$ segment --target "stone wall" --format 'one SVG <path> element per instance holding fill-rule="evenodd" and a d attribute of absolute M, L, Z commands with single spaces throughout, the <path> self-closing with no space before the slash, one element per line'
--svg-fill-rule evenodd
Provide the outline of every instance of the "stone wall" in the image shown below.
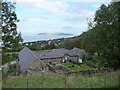
<path fill-rule="evenodd" d="M 96 70 L 83 70 L 77 71 L 67 72 L 68 74 L 77 73 L 75 74 L 85 75 L 89 75 L 93 74 L 98 73 L 111 72 L 113 70 L 111 69 L 107 69 L 103 68 L 105 69 L 99 68 L 94 69 Z"/>
<path fill-rule="evenodd" d="M 7 73 L 10 69 L 10 65 L 11 64 L 7 63 L 4 68 L 2 68 L 3 73 Z"/>
<path fill-rule="evenodd" d="M 78 57 L 70 57 L 70 60 L 74 62 L 78 62 Z"/>
<path fill-rule="evenodd" d="M 31 69 L 38 70 L 42 70 L 42 66 L 41 62 L 35 59 L 36 60 L 34 60 L 28 65 L 27 69 Z"/>
<path fill-rule="evenodd" d="M 50 65 L 48 65 L 50 71 L 54 72 L 55 74 L 56 72 L 55 68 L 54 68 Z"/>
<path fill-rule="evenodd" d="M 55 58 L 53 59 L 45 59 L 41 60 L 46 64 L 50 64 L 49 65 L 51 64 L 52 66 L 55 62 L 57 64 L 61 63 L 62 59 L 63 58 Z"/>
<path fill-rule="evenodd" d="M 65 60 L 67 62 L 71 61 L 69 60 L 76 62 L 78 62 L 78 57 L 71 57 L 67 55 L 65 55 L 65 56 L 57 58 L 45 59 L 41 60 L 46 64 L 50 64 L 48 65 L 53 64 L 51 65 L 55 64 L 59 64 L 64 62 L 62 61 Z M 67 61 L 66 59 L 67 56 Z"/>

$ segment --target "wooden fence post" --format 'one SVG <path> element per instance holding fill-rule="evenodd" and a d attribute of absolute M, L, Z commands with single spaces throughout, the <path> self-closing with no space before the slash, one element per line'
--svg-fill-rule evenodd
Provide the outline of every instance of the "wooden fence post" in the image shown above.
<path fill-rule="evenodd" d="M 67 88 L 67 79 L 68 75 L 69 74 L 65 73 L 65 88 Z"/>
<path fill-rule="evenodd" d="M 105 77 L 104 85 L 106 88 L 107 79 L 106 74 Z M 105 69 L 105 75 L 106 73 L 106 67 Z"/>
<path fill-rule="evenodd" d="M 42 71 L 42 88 L 44 88 L 44 78 L 43 80 L 44 76 Z"/>
<path fill-rule="evenodd" d="M 28 77 L 27 79 L 27 90 L 28 90 Z"/>
<path fill-rule="evenodd" d="M 93 78 L 91 76 L 90 85 L 92 89 L 92 82 L 93 84 L 92 80 Z"/>
<path fill-rule="evenodd" d="M 118 88 L 120 88 L 120 71 L 118 71 Z"/>

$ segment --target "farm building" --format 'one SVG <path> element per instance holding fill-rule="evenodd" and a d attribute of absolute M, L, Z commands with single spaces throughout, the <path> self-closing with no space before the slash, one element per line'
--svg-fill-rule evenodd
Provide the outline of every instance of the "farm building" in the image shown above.
<path fill-rule="evenodd" d="M 49 71 L 48 65 L 55 65 L 64 63 L 73 62 L 82 62 L 81 60 L 83 59 L 85 55 L 85 51 L 81 49 L 77 48 L 72 48 L 74 49 L 68 50 L 63 48 L 59 49 L 53 49 L 52 51 L 48 52 L 35 52 L 33 53 L 29 48 L 25 47 L 19 52 L 19 57 L 18 61 L 21 73 L 22 72 L 27 72 L 32 73 L 33 70 L 37 70 L 47 72 L 45 71 Z"/>

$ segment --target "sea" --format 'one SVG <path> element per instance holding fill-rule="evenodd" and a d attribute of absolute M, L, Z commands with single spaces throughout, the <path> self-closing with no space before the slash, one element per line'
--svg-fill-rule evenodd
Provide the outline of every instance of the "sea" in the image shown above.
<path fill-rule="evenodd" d="M 23 40 L 23 42 L 30 42 L 37 41 L 50 40 L 54 39 L 65 38 L 74 37 L 74 35 L 69 35 L 71 36 L 67 35 L 36 35 L 32 36 L 28 35 L 26 36 L 22 36 Z"/>

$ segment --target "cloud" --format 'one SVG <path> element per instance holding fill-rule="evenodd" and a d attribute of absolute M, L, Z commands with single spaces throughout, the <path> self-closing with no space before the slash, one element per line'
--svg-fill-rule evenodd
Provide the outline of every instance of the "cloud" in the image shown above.
<path fill-rule="evenodd" d="M 63 2 L 59 1 L 55 1 L 53 2 L 49 0 L 34 0 L 36 1 L 30 0 L 21 0 L 23 1 L 17 0 L 16 2 L 21 5 L 23 9 L 30 11 L 31 10 L 45 10 L 51 12 L 51 13 L 60 14 L 64 13 L 69 7 L 69 5 Z"/>
<path fill-rule="evenodd" d="M 44 35 L 49 36 L 47 35 L 51 36 L 55 36 L 58 35 L 62 36 L 66 35 L 64 36 L 70 36 L 74 34 L 68 33 L 61 32 L 57 32 L 55 33 L 40 33 L 37 35 Z"/>
<path fill-rule="evenodd" d="M 49 11 L 53 13 L 59 14 L 60 12 L 62 14 L 63 13 L 67 10 L 68 6 L 68 5 L 64 3 L 59 1 L 53 2 L 47 1 L 45 1 L 39 4 L 35 4 L 36 8 L 43 9 Z"/>
<path fill-rule="evenodd" d="M 19 27 L 18 29 L 23 33 L 28 34 L 30 33 L 32 36 L 33 34 L 35 35 L 39 33 L 43 33 L 45 32 L 50 33 L 54 33 L 61 32 L 68 33 L 68 32 L 72 33 L 76 35 L 80 34 L 81 32 L 87 30 L 87 18 L 90 19 L 94 17 L 94 11 L 87 10 L 86 5 L 84 2 L 73 2 L 71 3 L 62 1 L 62 0 L 57 1 L 45 0 L 21 0 L 17 0 L 17 5 L 20 6 L 15 9 L 21 7 L 18 11 L 19 16 L 20 16 L 22 12 L 23 14 L 20 20 Z M 95 6 L 91 6 L 94 7 L 95 9 Z M 88 7 L 90 7 L 89 5 Z"/>
<path fill-rule="evenodd" d="M 99 2 L 97 2 L 94 4 L 90 6 L 94 9 L 96 9 L 100 8 L 100 6 L 104 3 L 102 2 L 97 3 Z M 105 4 L 106 6 L 110 3 L 109 2 Z"/>
<path fill-rule="evenodd" d="M 69 30 L 74 28 L 71 26 L 65 26 L 61 28 L 65 29 L 63 30 Z"/>
<path fill-rule="evenodd" d="M 32 0 L 30 0 L 29 3 L 26 3 L 27 1 L 26 2 L 21 4 L 22 8 L 25 8 L 22 10 L 26 10 L 31 11 L 31 10 L 35 11 L 33 10 L 40 11 L 46 11 L 50 13 L 54 13 L 52 14 L 62 16 L 64 17 L 66 21 L 74 21 L 78 22 L 85 18 L 86 20 L 86 17 L 91 15 L 94 13 L 85 10 L 86 8 L 86 7 L 85 3 L 81 2 L 77 2 L 73 4 L 75 5 L 70 5 L 70 4 L 66 2 L 57 1 L 51 2 L 53 1 L 44 0 L 40 0 L 40 2 L 32 2 Z"/>
<path fill-rule="evenodd" d="M 37 24 L 51 24 L 53 22 L 51 21 L 47 18 L 43 17 L 36 17 L 38 18 L 34 17 L 30 17 L 25 19 L 24 18 L 24 23 L 29 24 L 34 24 L 32 23 Z"/>
<path fill-rule="evenodd" d="M 87 19 L 93 19 L 94 17 L 95 12 L 86 10 L 84 10 L 84 11 L 80 13 L 75 15 L 71 15 L 71 17 L 67 17 L 63 20 L 73 23 L 74 22 L 76 22 L 80 23 L 87 22 Z"/>
<path fill-rule="evenodd" d="M 111 0 L 61 0 L 59 1 L 66 2 L 111 2 Z M 8 0 L 14 2 L 16 1 L 19 2 L 42 2 L 46 0 Z M 48 1 L 53 1 L 54 2 L 59 0 L 50 0 Z M 120 0 L 114 0 L 114 2 L 118 2 Z"/>
<path fill-rule="evenodd" d="M 100 4 L 94 4 L 90 7 L 97 9 L 95 8 L 98 8 L 102 5 Z"/>

